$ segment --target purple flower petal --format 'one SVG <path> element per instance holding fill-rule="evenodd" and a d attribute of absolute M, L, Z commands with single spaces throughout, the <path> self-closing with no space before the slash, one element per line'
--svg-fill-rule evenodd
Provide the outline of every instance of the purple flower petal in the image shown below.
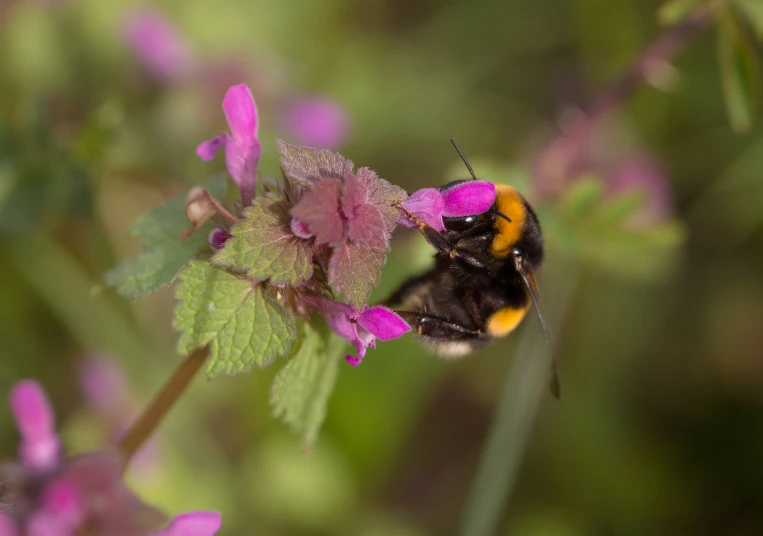
<path fill-rule="evenodd" d="M 85 505 L 79 495 L 75 486 L 65 479 L 60 479 L 48 484 L 43 493 L 42 503 L 38 509 L 32 513 L 26 523 L 27 531 L 30 536 L 73 536 L 85 518 Z"/>
<path fill-rule="evenodd" d="M 482 181 L 481 180 L 464 182 L 448 188 L 441 190 L 444 206 L 442 214 L 445 217 L 458 217 L 479 214 L 488 211 L 495 201 L 496 193 L 494 184 L 488 181 Z"/>
<path fill-rule="evenodd" d="M 356 357 L 349 354 L 345 356 L 345 359 L 351 366 L 355 367 L 359 365 L 362 361 L 363 357 Z"/>
<path fill-rule="evenodd" d="M 223 229 L 219 228 L 214 228 L 210 233 L 208 238 L 208 242 L 213 249 L 217 250 L 221 249 L 230 237 L 229 233 Z"/>
<path fill-rule="evenodd" d="M 0 535 L 5 536 L 18 536 L 19 532 L 14 521 L 7 515 L 4 512 L 0 511 Z"/>
<path fill-rule="evenodd" d="M 380 306 L 376 306 L 368 309 L 362 313 L 357 317 L 357 324 L 375 337 L 381 340 L 389 340 L 400 337 L 405 333 L 411 331 L 411 327 L 398 315 L 389 309 Z"/>
<path fill-rule="evenodd" d="M 192 512 L 176 516 L 165 529 L 152 533 L 152 536 L 212 536 L 218 532 L 221 526 L 221 514 L 214 512 L 198 511 L 200 512 Z"/>
<path fill-rule="evenodd" d="M 308 225 L 303 221 L 296 218 L 292 218 L 290 225 L 293 234 L 298 237 L 304 239 L 308 239 L 314 236 L 309 230 Z"/>
<path fill-rule="evenodd" d="M 289 133 L 291 138 L 299 145 L 335 150 L 343 145 L 347 137 L 349 129 L 349 120 L 344 109 L 335 102 L 328 99 L 318 97 L 305 99 L 294 102 L 285 113 L 284 122 L 284 127 Z"/>
<path fill-rule="evenodd" d="M 222 134 L 199 144 L 196 150 L 196 154 L 204 161 L 209 161 L 214 157 L 220 148 L 225 146 L 228 141 L 229 137 L 227 134 Z"/>
<path fill-rule="evenodd" d="M 433 227 L 440 232 L 445 230 L 442 218 L 442 214 L 444 206 L 444 201 L 439 189 L 435 188 L 424 188 L 413 193 L 402 205 L 408 211 Z M 417 224 L 401 213 L 398 223 L 410 227 L 417 227 Z"/>
<path fill-rule="evenodd" d="M 239 143 L 248 144 L 256 140 L 258 132 L 258 120 L 256 104 L 249 88 L 244 84 L 231 87 L 224 96 L 223 107 L 227 120 L 231 130 L 232 137 Z"/>
<path fill-rule="evenodd" d="M 20 457 L 22 462 L 33 468 L 44 470 L 54 467 L 59 461 L 61 449 L 61 444 L 54 428 L 54 415 L 44 391 L 35 381 L 25 380 L 15 385 L 11 392 L 10 403 L 22 440 L 20 446 Z"/>
<path fill-rule="evenodd" d="M 254 196 L 256 181 L 256 173 L 260 157 L 262 153 L 262 148 L 260 143 L 256 138 L 244 143 L 239 143 L 236 139 L 231 143 L 226 143 L 225 150 L 226 160 L 226 164 L 229 174 L 238 187 L 245 198 L 250 199 Z"/>
<path fill-rule="evenodd" d="M 127 43 L 150 74 L 161 81 L 176 80 L 185 76 L 189 73 L 193 63 L 191 47 L 184 37 L 171 21 L 161 13 L 151 8 L 144 7 L 135 10 L 126 17 L 125 24 L 125 39 Z"/>

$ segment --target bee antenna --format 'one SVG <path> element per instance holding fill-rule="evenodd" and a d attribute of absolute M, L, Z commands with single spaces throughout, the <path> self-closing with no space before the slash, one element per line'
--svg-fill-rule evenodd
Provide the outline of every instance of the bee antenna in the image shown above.
<path fill-rule="evenodd" d="M 458 146 L 456 142 L 452 137 L 450 140 L 456 150 L 472 176 L 473 180 L 478 180 L 470 164 L 465 156 Z"/>
<path fill-rule="evenodd" d="M 510 223 L 513 221 L 507 216 L 496 209 L 491 209 L 491 212 L 495 213 L 498 216 L 502 218 L 503 218 Z"/>

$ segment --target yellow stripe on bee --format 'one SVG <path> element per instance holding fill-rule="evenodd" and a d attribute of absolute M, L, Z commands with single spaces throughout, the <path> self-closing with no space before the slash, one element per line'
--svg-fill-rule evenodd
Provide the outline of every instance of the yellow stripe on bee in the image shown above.
<path fill-rule="evenodd" d="M 520 194 L 513 188 L 507 185 L 496 185 L 496 209 L 509 218 L 511 222 L 507 221 L 503 218 L 497 217 L 495 224 L 496 231 L 491 246 L 491 254 L 498 258 L 508 257 L 512 247 L 521 239 L 525 227 L 527 216 L 524 200 Z"/>
<path fill-rule="evenodd" d="M 530 307 L 530 303 L 519 309 L 510 307 L 506 307 L 498 310 L 489 317 L 486 326 L 486 330 L 487 334 L 493 337 L 503 337 L 515 329 L 523 319 Z"/>

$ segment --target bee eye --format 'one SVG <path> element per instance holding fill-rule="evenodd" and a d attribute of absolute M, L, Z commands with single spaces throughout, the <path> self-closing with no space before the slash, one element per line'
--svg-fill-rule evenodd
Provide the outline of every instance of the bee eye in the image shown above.
<path fill-rule="evenodd" d="M 443 222 L 446 230 L 459 231 L 464 231 L 473 227 L 477 221 L 479 217 L 478 215 L 468 215 L 470 216 L 458 217 L 443 217 Z"/>

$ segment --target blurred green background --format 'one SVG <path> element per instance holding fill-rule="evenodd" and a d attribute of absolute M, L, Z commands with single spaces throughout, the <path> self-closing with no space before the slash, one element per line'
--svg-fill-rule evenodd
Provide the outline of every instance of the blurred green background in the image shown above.
<path fill-rule="evenodd" d="M 150 6 L 166 17 L 186 43 L 187 72 L 168 78 L 153 76 L 125 38 L 124 23 L 138 5 L 117 0 L 1 0 L 0 5 L 0 335 L 0 392 L 22 378 L 37 378 L 51 394 L 70 453 L 104 446 L 150 398 L 177 364 L 170 289 L 132 303 L 102 285 L 102 273 L 140 250 L 125 228 L 141 213 L 225 167 L 221 158 L 206 165 L 193 154 L 197 144 L 226 128 L 220 102 L 229 85 L 245 82 L 253 89 L 261 117 L 262 174 L 278 174 L 277 136 L 297 142 L 282 120 L 294 98 L 319 94 L 345 109 L 350 131 L 340 152 L 410 191 L 466 174 L 447 139 L 454 136 L 483 178 L 514 184 L 536 203 L 548 242 L 548 267 L 540 277 L 560 353 L 563 397 L 558 403 L 546 395 L 512 488 L 497 533 L 512 536 L 762 534 L 763 523 L 763 127 L 736 135 L 726 121 L 712 28 L 694 36 L 660 88 L 644 86 L 592 135 L 570 180 L 549 186 L 527 173 L 546 144 L 662 30 L 656 21 L 657 1 L 601 0 L 296 1 L 157 2 Z M 223 534 L 400 536 L 455 535 L 518 339 L 536 328 L 532 318 L 508 339 L 459 362 L 438 361 L 410 337 L 382 344 L 356 369 L 343 367 L 321 437 L 311 453 L 302 453 L 298 439 L 269 415 L 268 388 L 278 366 L 245 376 L 196 381 L 128 477 L 140 496 L 173 514 L 200 508 L 223 511 Z M 431 252 L 419 236 L 399 231 L 376 298 L 428 265 Z M 106 366 L 102 382 L 126 382 L 118 403 L 96 403 L 84 394 L 82 378 L 95 364 Z M 8 410 L 0 411 L 0 458 L 14 457 L 18 438 Z"/>

